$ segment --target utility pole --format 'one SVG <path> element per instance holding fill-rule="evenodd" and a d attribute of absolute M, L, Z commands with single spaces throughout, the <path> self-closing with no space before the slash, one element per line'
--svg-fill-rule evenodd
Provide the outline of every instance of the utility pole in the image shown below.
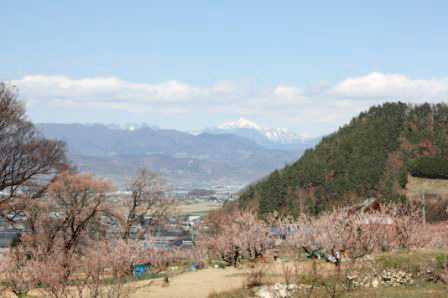
<path fill-rule="evenodd" d="M 423 224 L 426 224 L 426 201 L 425 194 L 422 194 L 422 202 L 423 206 L 422 210 L 423 220 Z"/>

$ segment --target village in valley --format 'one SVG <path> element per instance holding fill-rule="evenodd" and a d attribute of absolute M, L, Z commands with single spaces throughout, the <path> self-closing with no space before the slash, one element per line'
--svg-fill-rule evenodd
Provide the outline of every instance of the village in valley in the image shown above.
<path fill-rule="evenodd" d="M 209 211 L 222 208 L 223 204 L 236 200 L 238 197 L 239 186 L 226 186 L 216 185 L 206 189 L 189 188 L 185 186 L 171 187 L 166 195 L 175 199 L 177 203 L 178 212 L 171 217 L 166 225 L 151 236 L 146 238 L 144 244 L 146 248 L 152 245 L 169 248 L 174 246 L 181 248 L 191 247 L 194 236 L 197 232 L 196 228 L 203 223 L 203 218 L 207 215 Z M 9 223 L 5 220 L 0 218 L 0 247 L 8 247 L 13 239 L 26 232 L 26 227 L 21 224 L 15 224 Z M 122 190 L 109 194 L 111 201 L 119 202 L 123 197 L 131 195 L 130 191 Z M 150 220 L 150 214 L 145 220 Z"/>

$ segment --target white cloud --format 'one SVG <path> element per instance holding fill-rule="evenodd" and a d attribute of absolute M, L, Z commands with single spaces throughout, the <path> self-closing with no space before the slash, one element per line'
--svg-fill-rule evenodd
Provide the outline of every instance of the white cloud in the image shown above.
<path fill-rule="evenodd" d="M 437 99 L 446 98 L 448 94 L 448 78 L 421 80 L 423 79 L 414 80 L 410 79 L 403 75 L 397 74 L 391 74 L 373 73 L 366 76 L 357 78 L 348 78 L 337 84 L 328 90 L 330 94 L 354 98 L 367 99 L 375 98 L 379 100 L 385 98 L 400 98 L 406 101 L 417 102 Z"/>
<path fill-rule="evenodd" d="M 70 99 L 76 102 L 112 102 L 121 101 L 130 103 L 135 102 L 150 103 L 179 102 L 207 94 L 207 90 L 202 88 L 196 87 L 177 81 L 170 81 L 160 84 L 150 84 L 134 83 L 114 78 L 103 78 L 73 79 L 62 76 L 27 76 L 20 80 L 12 82 L 20 87 L 21 92 L 32 100 L 51 100 Z"/>
<path fill-rule="evenodd" d="M 197 86 L 174 80 L 156 84 L 130 82 L 116 78 L 95 78 L 75 79 L 64 76 L 48 76 L 38 75 L 25 77 L 12 83 L 18 86 L 21 97 L 25 99 L 29 105 L 45 104 L 60 107 L 96 107 L 117 110 L 123 110 L 133 113 L 151 112 L 176 114 L 177 113 L 193 113 L 197 110 L 206 110 L 212 114 L 203 116 L 213 118 L 213 113 L 228 113 L 229 117 L 249 115 L 258 115 L 276 120 L 283 125 L 310 127 L 314 125 L 318 127 L 325 123 L 327 127 L 335 128 L 350 120 L 356 114 L 374 104 L 380 104 L 386 101 L 401 101 L 415 103 L 426 101 L 439 103 L 448 97 L 448 78 L 422 79 L 412 79 L 400 74 L 373 73 L 360 77 L 348 78 L 333 84 L 325 80 L 309 86 L 294 86 L 280 85 L 269 88 L 259 88 L 251 81 L 219 81 L 208 86 Z"/>
<path fill-rule="evenodd" d="M 296 87 L 284 86 L 280 86 L 282 85 L 278 86 L 273 90 L 273 93 L 274 95 L 279 97 L 294 98 L 300 95 L 301 91 L 301 89 Z"/>

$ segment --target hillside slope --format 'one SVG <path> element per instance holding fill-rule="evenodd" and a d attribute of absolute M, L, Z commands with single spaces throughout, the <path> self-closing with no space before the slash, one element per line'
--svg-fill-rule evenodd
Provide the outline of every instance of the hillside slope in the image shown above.
<path fill-rule="evenodd" d="M 297 161 L 281 170 L 276 170 L 260 182 L 250 186 L 240 195 L 239 206 L 256 206 L 261 213 L 277 210 L 283 212 L 297 213 L 303 211 L 316 214 L 333 206 L 351 204 L 361 201 L 370 196 L 388 200 L 403 200 L 403 190 L 407 182 L 407 175 L 413 163 L 417 158 L 425 156 L 432 157 L 448 158 L 448 108 L 446 104 L 412 106 L 400 102 L 396 103 L 386 103 L 381 106 L 375 106 L 362 113 L 336 132 L 326 137 L 313 149 L 309 150 Z"/>

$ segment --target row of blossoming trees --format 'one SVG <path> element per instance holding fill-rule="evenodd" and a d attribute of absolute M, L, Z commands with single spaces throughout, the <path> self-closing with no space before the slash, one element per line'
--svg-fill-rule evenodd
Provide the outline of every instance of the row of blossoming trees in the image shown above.
<path fill-rule="evenodd" d="M 317 253 L 325 254 L 328 259 L 338 265 L 343 258 L 353 261 L 371 253 L 399 248 L 416 248 L 421 247 L 448 248 L 448 231 L 445 224 L 432 225 L 423 223 L 421 210 L 416 206 L 392 205 L 380 205 L 379 210 L 366 212 L 355 212 L 348 209 L 336 209 L 316 217 L 303 214 L 297 218 L 272 216 L 262 219 L 258 218 L 255 213 L 248 211 L 235 211 L 231 213 L 221 215 L 210 224 L 211 231 L 203 240 L 203 244 L 208 248 L 209 252 L 221 258 L 229 264 L 236 265 L 240 259 L 255 259 L 276 248 L 280 245 L 288 247 L 290 251 L 298 253 L 306 252 L 313 257 Z"/>
<path fill-rule="evenodd" d="M 316 217 L 309 216 L 304 214 L 296 218 L 289 217 L 281 218 L 274 216 L 270 216 L 262 220 L 250 211 L 235 211 L 229 214 L 225 214 L 213 220 L 211 227 L 212 232 L 204 238 L 202 243 L 207 249 L 209 254 L 220 258 L 228 264 L 236 266 L 240 260 L 245 259 L 252 260 L 270 254 L 274 256 L 282 252 L 294 256 L 306 253 L 313 261 L 313 281 L 317 278 L 316 258 L 323 258 L 334 265 L 334 272 L 324 285 L 330 296 L 334 297 L 338 292 L 340 285 L 344 284 L 346 290 L 349 285 L 350 274 L 357 260 L 369 254 L 396 249 L 433 248 L 448 249 L 448 223 L 430 224 L 423 224 L 421 209 L 416 206 L 394 205 L 380 205 L 378 209 L 365 212 L 347 209 L 336 209 Z"/>

